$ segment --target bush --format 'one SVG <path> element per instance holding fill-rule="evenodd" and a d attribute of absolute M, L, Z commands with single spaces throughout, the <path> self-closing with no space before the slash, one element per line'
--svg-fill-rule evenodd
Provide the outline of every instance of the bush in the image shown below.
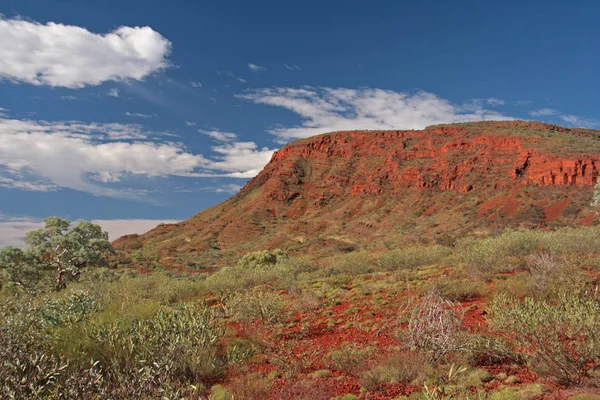
<path fill-rule="evenodd" d="M 345 274 L 353 276 L 361 275 L 374 272 L 375 270 L 375 265 L 370 255 L 363 252 L 355 252 L 346 254 L 336 257 L 331 261 L 330 265 L 334 273 Z"/>
<path fill-rule="evenodd" d="M 163 305 L 174 304 L 181 301 L 194 299 L 202 297 L 208 292 L 204 283 L 185 278 L 179 278 L 171 277 L 164 273 L 158 272 L 148 274 L 140 275 L 123 275 L 119 279 L 96 288 L 98 296 L 102 298 L 105 305 L 111 304 L 115 304 L 122 308 L 150 301 Z"/>
<path fill-rule="evenodd" d="M 376 365 L 361 375 L 360 381 L 362 385 L 371 390 L 378 388 L 381 384 L 388 383 L 393 383 L 410 384 L 418 378 L 423 376 L 428 367 L 427 358 L 423 355 L 414 351 L 408 351 L 389 356 L 387 358 L 378 360 Z"/>
<path fill-rule="evenodd" d="M 410 310 L 411 306 L 407 306 L 404 317 L 408 314 L 408 322 L 407 333 L 408 346 L 428 352 L 432 363 L 451 353 L 468 349 L 468 344 L 460 330 L 464 316 L 464 311 L 460 309 L 458 305 L 435 294 L 429 294 Z"/>
<path fill-rule="evenodd" d="M 546 302 L 527 298 L 522 302 L 502 295 L 495 299 L 491 307 L 493 317 L 492 322 L 495 329 L 504 334 L 508 341 L 518 349 L 524 349 L 527 362 L 532 369 L 541 375 L 550 375 L 565 384 L 579 384 L 588 376 L 590 369 L 598 368 L 600 361 L 600 303 L 594 299 L 583 299 L 571 294 L 561 296 L 561 302 L 555 306 Z"/>
<path fill-rule="evenodd" d="M 283 297 L 279 294 L 267 292 L 258 288 L 236 294 L 226 301 L 226 311 L 231 318 L 235 321 L 240 321 L 258 318 L 268 322 L 274 322 L 280 320 L 284 315 L 285 302 Z"/>
<path fill-rule="evenodd" d="M 439 280 L 427 285 L 424 290 L 426 292 L 432 292 L 437 294 L 443 298 L 452 301 L 460 302 L 474 299 L 485 295 L 488 291 L 487 287 L 484 285 L 475 281 L 466 279 L 460 280 L 455 280 L 445 279 L 443 280 Z"/>
<path fill-rule="evenodd" d="M 313 269 L 312 264 L 302 259 L 290 259 L 285 252 L 276 250 L 272 252 L 264 251 L 250 253 L 241 258 L 234 266 L 222 268 L 208 277 L 205 282 L 208 289 L 216 294 L 229 295 L 235 292 L 260 286 L 264 286 L 274 289 L 294 289 L 298 284 L 298 276 Z"/>
<path fill-rule="evenodd" d="M 496 337 L 484 335 L 474 335 L 469 339 L 468 358 L 470 365 L 479 366 L 484 366 L 506 364 L 521 364 L 523 361 L 522 357 L 515 353 L 509 346 L 504 339 Z"/>
<path fill-rule="evenodd" d="M 497 291 L 520 298 L 529 297 L 540 300 L 555 302 L 560 300 L 560 293 L 584 293 L 589 289 L 592 278 L 573 258 L 575 256 L 557 256 L 547 253 L 541 253 L 525 257 L 525 267 L 526 273 L 510 277 L 497 285 Z"/>
<path fill-rule="evenodd" d="M 427 247 L 411 247 L 398 249 L 387 252 L 381 255 L 377 261 L 377 265 L 381 270 L 392 271 L 408 269 L 414 269 L 425 266 L 439 263 L 451 253 L 450 249 L 441 245 L 434 245 Z"/>
<path fill-rule="evenodd" d="M 511 231 L 509 230 L 497 237 L 483 239 L 465 238 L 458 241 L 455 253 L 458 258 L 470 271 L 484 276 L 488 276 L 496 273 L 507 272 L 523 267 L 523 258 L 536 252 L 543 248 L 546 236 L 537 232 L 529 230 L 521 230 Z"/>
<path fill-rule="evenodd" d="M 370 347 L 362 348 L 357 347 L 355 344 L 345 343 L 341 347 L 332 351 L 329 356 L 332 366 L 339 370 L 353 374 L 357 374 L 362 367 L 366 360 L 370 357 L 374 350 Z"/>
<path fill-rule="evenodd" d="M 554 257 L 562 257 L 573 256 L 580 260 L 595 253 L 600 251 L 600 227 L 587 227 L 585 228 L 563 228 L 552 232 L 536 230 L 509 230 L 496 237 L 482 239 L 464 238 L 458 241 L 454 253 L 459 261 L 463 263 L 470 272 L 488 277 L 493 274 L 512 271 L 526 267 L 525 261 L 526 257 L 538 254 L 548 254 Z"/>

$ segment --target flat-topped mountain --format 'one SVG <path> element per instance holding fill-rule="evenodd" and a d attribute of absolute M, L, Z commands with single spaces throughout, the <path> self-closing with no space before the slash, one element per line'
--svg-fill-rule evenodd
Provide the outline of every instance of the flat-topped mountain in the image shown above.
<path fill-rule="evenodd" d="M 391 248 L 413 243 L 436 241 L 450 243 L 455 238 L 470 234 L 488 233 L 505 227 L 532 226 L 551 227 L 595 223 L 596 215 L 590 204 L 600 165 L 600 130 L 574 129 L 528 121 L 482 122 L 431 126 L 419 131 L 353 131 L 329 133 L 290 143 L 275 153 L 264 169 L 233 197 L 178 224 L 160 226 L 142 235 L 131 235 L 118 239 L 114 245 L 143 259 L 157 258 L 167 265 L 212 265 L 228 261 L 244 253 L 258 249 L 283 248 L 290 251 L 318 255 L 363 248 Z"/>

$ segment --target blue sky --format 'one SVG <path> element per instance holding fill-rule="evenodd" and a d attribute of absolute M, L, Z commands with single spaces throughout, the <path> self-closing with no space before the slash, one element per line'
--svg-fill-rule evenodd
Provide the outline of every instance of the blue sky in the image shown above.
<path fill-rule="evenodd" d="M 0 0 L 0 170 L 0 244 L 19 244 L 24 231 L 39 225 L 39 219 L 49 215 L 98 221 L 115 237 L 124 233 L 144 231 L 160 221 L 182 220 L 232 195 L 268 161 L 272 152 L 291 140 L 333 130 L 350 129 L 412 129 L 443 122 L 517 118 L 542 120 L 568 126 L 600 127 L 598 71 L 600 28 L 596 20 L 600 5 L 592 1 L 378 1 L 297 1 L 112 1 Z"/>

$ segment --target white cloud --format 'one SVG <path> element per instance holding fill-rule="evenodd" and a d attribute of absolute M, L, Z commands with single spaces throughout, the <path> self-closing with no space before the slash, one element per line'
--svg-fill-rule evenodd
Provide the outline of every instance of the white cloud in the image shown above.
<path fill-rule="evenodd" d="M 9 246 L 24 247 L 25 237 L 26 233 L 29 231 L 41 228 L 44 224 L 40 220 L 32 218 L 22 217 L 7 217 L 0 214 L 0 247 Z"/>
<path fill-rule="evenodd" d="M 185 125 L 189 127 L 193 127 L 197 126 L 197 123 L 189 121 L 187 121 L 186 120 Z"/>
<path fill-rule="evenodd" d="M 529 115 L 532 116 L 536 117 L 543 116 L 550 116 L 559 114 L 560 113 L 556 110 L 548 108 L 543 108 L 541 109 L 529 111 Z"/>
<path fill-rule="evenodd" d="M 124 177 L 165 177 L 170 176 L 193 177 L 214 176 L 247 178 L 256 175 L 269 160 L 274 150 L 259 147 L 254 142 L 236 142 L 214 147 L 208 156 L 188 152 L 182 144 L 162 141 L 164 135 L 144 131 L 138 124 L 107 124 L 72 122 L 50 122 L 0 118 L 0 186 L 24 190 L 48 191 L 67 188 L 104 196 L 132 197 L 146 192 L 111 186 L 111 183 L 122 182 Z M 229 133 L 228 140 L 235 140 Z"/>
<path fill-rule="evenodd" d="M 284 67 L 289 70 L 293 71 L 297 71 L 300 70 L 300 67 L 294 64 L 284 64 Z"/>
<path fill-rule="evenodd" d="M 588 128 L 596 128 L 600 127 L 600 121 L 595 119 L 587 118 L 575 115 L 561 115 L 559 118 L 575 127 Z"/>
<path fill-rule="evenodd" d="M 44 227 L 42 219 L 27 217 L 11 217 L 0 215 L 0 247 L 9 246 L 24 247 L 25 236 L 27 232 Z M 169 224 L 181 222 L 177 220 L 143 219 L 117 219 L 113 220 L 92 220 L 90 222 L 100 225 L 109 235 L 109 240 L 114 240 L 122 236 L 130 234 L 142 234 L 154 228 L 160 224 Z"/>
<path fill-rule="evenodd" d="M 214 188 L 215 193 L 225 193 L 234 194 L 240 191 L 241 190 L 243 186 L 234 184 L 226 184 L 228 185 L 224 185 Z"/>
<path fill-rule="evenodd" d="M 64 100 L 75 100 L 79 99 L 75 96 L 69 95 L 65 95 L 67 96 L 61 96 L 61 99 Z"/>
<path fill-rule="evenodd" d="M 116 98 L 120 97 L 120 93 L 118 89 L 114 88 L 112 88 L 108 90 L 107 95 L 112 97 L 116 97 Z"/>
<path fill-rule="evenodd" d="M 505 104 L 505 102 L 504 100 L 492 97 L 487 99 L 487 104 L 491 105 L 492 106 L 501 106 Z"/>
<path fill-rule="evenodd" d="M 233 78 L 242 83 L 246 83 L 247 82 L 245 79 L 238 76 L 231 71 L 223 71 L 217 70 L 217 74 L 220 75 L 224 75 Z"/>
<path fill-rule="evenodd" d="M 250 64 L 249 62 L 248 67 L 252 72 L 262 72 L 267 70 L 265 67 L 251 63 Z"/>
<path fill-rule="evenodd" d="M 190 85 L 195 88 L 202 88 L 203 86 L 201 82 L 193 81 L 189 83 L 191 84 Z"/>
<path fill-rule="evenodd" d="M 156 116 L 156 114 L 150 114 L 136 113 L 126 112 L 125 115 L 130 117 L 147 118 L 151 118 Z"/>
<path fill-rule="evenodd" d="M 208 136 L 218 141 L 226 142 L 233 141 L 237 139 L 237 135 L 235 133 L 223 132 L 216 130 L 201 130 L 200 128 L 199 132 Z"/>
<path fill-rule="evenodd" d="M 287 109 L 299 115 L 302 120 L 301 124 L 291 127 L 274 128 L 270 132 L 279 137 L 281 141 L 307 137 L 331 131 L 350 130 L 421 129 L 431 124 L 487 120 L 507 120 L 512 119 L 494 110 L 485 109 L 479 101 L 461 105 L 454 104 L 433 94 L 425 92 L 407 93 L 388 90 L 366 88 L 358 89 L 305 87 L 300 89 L 275 87 L 250 91 L 237 97 L 256 103 L 270 105 Z"/>
<path fill-rule="evenodd" d="M 216 160 L 211 163 L 211 168 L 217 170 L 225 172 L 218 175 L 236 178 L 250 178 L 256 176 L 270 160 L 275 151 L 267 148 L 259 148 L 255 142 L 234 142 L 225 144 L 218 146 L 212 147 L 213 152 L 217 153 Z M 213 174 L 201 174 L 200 176 L 217 176 Z"/>
<path fill-rule="evenodd" d="M 161 35 L 149 27 L 120 27 L 107 34 L 95 34 L 81 27 L 50 22 L 45 25 L 20 19 L 5 19 L 0 16 L 0 76 L 11 81 L 58 87 L 79 88 L 89 85 L 98 85 L 107 81 L 120 81 L 128 79 L 140 80 L 153 73 L 169 66 L 167 59 L 172 44 Z"/>

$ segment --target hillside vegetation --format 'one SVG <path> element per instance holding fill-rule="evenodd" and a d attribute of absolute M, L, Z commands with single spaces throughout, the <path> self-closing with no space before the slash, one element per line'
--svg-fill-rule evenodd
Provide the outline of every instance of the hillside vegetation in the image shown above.
<path fill-rule="evenodd" d="M 62 289 L 42 283 L 27 291 L 4 276 L 0 296 L 0 397 L 19 399 L 316 399 L 496 399 L 551 398 L 597 399 L 600 394 L 600 227 L 579 227 L 547 231 L 519 229 L 484 238 L 458 238 L 452 244 L 410 245 L 389 251 L 353 252 L 317 260 L 291 257 L 284 251 L 256 251 L 213 273 L 176 273 L 158 268 L 142 273 L 132 269 L 85 268 Z"/>

